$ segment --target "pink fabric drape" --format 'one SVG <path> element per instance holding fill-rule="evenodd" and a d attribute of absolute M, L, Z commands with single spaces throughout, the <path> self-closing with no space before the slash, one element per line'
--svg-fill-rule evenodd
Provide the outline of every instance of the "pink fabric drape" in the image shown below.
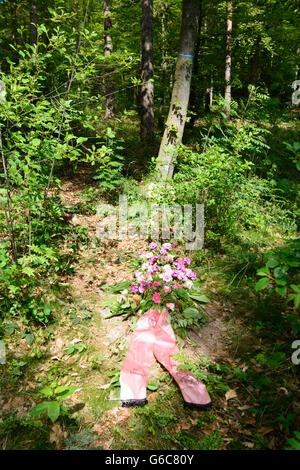
<path fill-rule="evenodd" d="M 136 329 L 131 340 L 129 349 L 123 364 L 120 376 L 121 392 L 120 396 L 123 406 L 140 406 L 146 404 L 146 392 L 148 381 L 148 375 L 150 367 L 155 357 L 169 372 L 177 382 L 187 406 L 205 408 L 211 405 L 211 400 L 204 384 L 198 381 L 190 372 L 177 368 L 181 363 L 170 356 L 179 352 L 171 324 L 167 320 L 168 312 L 165 308 L 160 312 L 152 308 L 139 318 Z"/>

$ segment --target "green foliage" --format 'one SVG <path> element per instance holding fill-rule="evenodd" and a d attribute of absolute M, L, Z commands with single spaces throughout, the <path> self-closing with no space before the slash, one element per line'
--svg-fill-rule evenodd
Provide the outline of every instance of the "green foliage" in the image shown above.
<path fill-rule="evenodd" d="M 300 450 L 300 432 L 296 431 L 294 431 L 294 434 L 295 438 L 288 438 L 287 441 L 289 445 L 289 447 L 286 447 L 285 450 Z"/>
<path fill-rule="evenodd" d="M 40 392 L 40 396 L 47 398 L 55 398 L 50 401 L 44 401 L 35 406 L 31 411 L 31 416 L 39 416 L 45 413 L 47 414 L 53 424 L 61 415 L 68 415 L 68 408 L 61 404 L 61 400 L 73 394 L 77 387 L 75 386 L 60 386 L 56 387 L 53 383 L 51 385 L 43 388 Z"/>
<path fill-rule="evenodd" d="M 300 304 L 300 285 L 295 283 L 299 281 L 300 251 L 300 245 L 299 240 L 292 240 L 285 245 L 265 254 L 266 265 L 257 270 L 257 275 L 262 278 L 256 283 L 255 288 L 256 291 L 260 291 L 269 287 L 269 294 L 277 293 L 282 297 L 287 297 L 287 301 L 289 302 L 293 301 L 296 310 Z"/>
<path fill-rule="evenodd" d="M 177 417 L 171 412 L 167 410 L 162 410 L 158 405 L 152 406 L 147 405 L 141 409 L 137 409 L 135 412 L 136 416 L 143 416 L 147 424 L 147 430 L 154 435 L 156 434 L 158 429 L 166 428 L 170 423 L 178 421 Z"/>
<path fill-rule="evenodd" d="M 190 450 L 220 450 L 223 444 L 223 440 L 218 430 L 215 431 L 203 437 L 193 437 L 183 432 L 177 433 L 172 437 L 172 441 L 176 443 L 180 443 L 185 449 Z"/>
<path fill-rule="evenodd" d="M 95 174 L 94 179 L 98 181 L 101 189 L 105 192 L 108 191 L 114 192 L 122 185 L 124 180 L 122 174 L 124 163 L 123 164 L 124 157 L 119 153 L 124 147 L 120 144 L 124 141 L 121 139 L 115 139 L 115 134 L 109 126 L 106 130 L 106 139 L 105 144 L 97 148 L 93 145 L 91 148 L 92 153 L 86 158 L 90 163 L 95 166 Z"/>

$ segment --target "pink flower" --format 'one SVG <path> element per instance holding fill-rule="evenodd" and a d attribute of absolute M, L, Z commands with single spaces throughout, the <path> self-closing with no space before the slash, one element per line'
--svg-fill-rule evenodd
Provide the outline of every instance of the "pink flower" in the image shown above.
<path fill-rule="evenodd" d="M 182 288 L 183 287 L 182 284 L 180 284 L 176 283 L 175 285 L 174 283 L 174 288 Z"/>
<path fill-rule="evenodd" d="M 174 244 L 170 245 L 173 247 L 171 248 L 177 248 L 178 245 Z"/>
<path fill-rule="evenodd" d="M 161 294 L 159 292 L 155 292 L 152 298 L 152 300 L 153 302 L 158 304 L 161 303 Z"/>
<path fill-rule="evenodd" d="M 171 292 L 171 288 L 169 286 L 165 286 L 164 285 L 163 290 L 165 293 L 170 293 Z"/>
<path fill-rule="evenodd" d="M 166 255 L 167 254 L 167 250 L 162 248 L 160 252 L 161 255 Z"/>
<path fill-rule="evenodd" d="M 118 303 L 123 303 L 121 302 L 126 301 L 126 297 L 123 295 L 119 296 L 117 298 Z"/>
<path fill-rule="evenodd" d="M 178 265 L 180 266 L 184 266 L 185 261 L 184 260 L 183 258 L 179 257 L 178 256 L 177 261 Z"/>
<path fill-rule="evenodd" d="M 160 286 L 161 282 L 160 284 L 160 281 L 153 281 L 152 286 L 153 289 L 155 289 Z"/>
<path fill-rule="evenodd" d="M 168 303 L 166 304 L 167 308 L 168 308 L 173 311 L 175 307 L 175 304 L 173 303 Z"/>
<path fill-rule="evenodd" d="M 174 260 L 174 256 L 169 254 L 168 254 L 166 258 L 166 260 L 168 263 L 172 263 Z"/>
<path fill-rule="evenodd" d="M 152 250 L 155 250 L 159 247 L 158 246 L 155 242 L 152 242 L 149 244 L 149 248 Z"/>

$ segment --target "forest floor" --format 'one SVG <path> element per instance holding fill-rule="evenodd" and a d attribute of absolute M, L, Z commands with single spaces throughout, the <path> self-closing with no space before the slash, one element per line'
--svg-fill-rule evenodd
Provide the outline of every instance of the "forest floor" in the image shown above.
<path fill-rule="evenodd" d="M 212 397 L 213 407 L 205 412 L 185 409 L 180 391 L 170 375 L 156 362 L 151 370 L 147 406 L 140 408 L 124 408 L 120 407 L 118 376 L 137 319 L 132 317 L 125 321 L 122 317 L 107 318 L 107 308 L 101 304 L 109 298 L 105 287 L 129 279 L 135 267 L 137 252 L 147 242 L 133 239 L 98 241 L 94 238 L 99 216 L 78 211 L 72 220 L 74 225 L 86 228 L 86 239 L 76 254 L 72 273 L 59 280 L 59 287 L 49 291 L 57 306 L 54 322 L 33 332 L 36 340 L 32 346 L 26 340 L 26 327 L 20 321 L 10 325 L 12 334 L 7 337 L 7 355 L 10 360 L 0 379 L 1 391 L 2 449 L 247 449 L 278 449 L 286 446 L 286 439 L 299 424 L 300 401 L 292 398 L 297 394 L 298 383 L 289 367 L 290 358 L 286 355 L 271 367 L 269 363 L 259 360 L 259 354 L 267 352 L 276 353 L 283 346 L 289 348 L 288 339 L 276 335 L 275 348 L 272 334 L 260 335 L 261 330 L 268 331 L 264 323 L 255 316 L 255 304 L 247 285 L 242 288 L 241 278 L 229 271 L 233 260 L 220 259 L 206 261 L 198 273 L 203 274 L 202 291 L 211 299 L 206 308 L 207 320 L 203 328 L 190 330 L 186 339 L 177 338 L 180 351 L 196 371 L 202 369 L 207 373 L 206 385 Z M 62 416 L 53 424 L 45 416 L 40 423 L 28 415 L 33 406 L 42 400 L 39 393 L 42 387 L 52 385 L 76 385 L 76 391 L 62 402 L 70 408 L 68 415 Z M 61 193 L 66 205 L 77 207 L 85 202 L 82 198 L 83 180 L 67 179 L 63 183 Z"/>

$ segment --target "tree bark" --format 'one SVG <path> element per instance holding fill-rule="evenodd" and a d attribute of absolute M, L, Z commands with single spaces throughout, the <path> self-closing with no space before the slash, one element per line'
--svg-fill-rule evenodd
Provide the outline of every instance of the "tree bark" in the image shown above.
<path fill-rule="evenodd" d="M 142 12 L 142 57 L 141 66 L 142 70 L 141 75 L 142 75 L 141 98 L 141 109 L 140 116 L 141 122 L 140 133 L 141 141 L 146 141 L 153 140 L 154 136 L 154 94 L 153 71 L 153 0 L 141 0 Z"/>
<path fill-rule="evenodd" d="M 74 0 L 75 19 L 76 39 L 76 51 L 78 50 L 79 46 L 79 0 Z"/>
<path fill-rule="evenodd" d="M 193 78 L 191 85 L 190 104 L 190 109 L 192 112 L 190 120 L 190 128 L 193 128 L 196 120 L 196 108 L 197 108 L 196 104 L 197 92 L 196 87 L 197 77 L 199 70 L 199 57 L 201 42 L 201 38 L 202 16 L 202 0 L 199 0 L 199 13 L 198 28 L 196 44 L 195 49 L 194 68 L 193 73 L 194 73 Z"/>
<path fill-rule="evenodd" d="M 37 1 L 35 0 L 31 0 L 30 3 L 30 45 L 34 46 L 35 45 L 37 44 L 37 25 L 38 21 L 37 8 Z"/>
<path fill-rule="evenodd" d="M 161 6 L 162 8 L 161 16 L 162 38 L 162 54 L 161 73 L 162 95 L 161 95 L 159 119 L 159 125 L 162 129 L 164 126 L 164 115 L 166 100 L 166 95 L 165 91 L 167 71 L 167 41 L 166 34 L 167 12 L 168 5 L 167 1 L 163 1 Z"/>
<path fill-rule="evenodd" d="M 249 85 L 250 84 L 256 85 L 259 79 L 260 75 L 260 47 L 261 37 L 256 38 L 254 53 L 250 60 L 250 61 Z"/>
<path fill-rule="evenodd" d="M 164 180 L 168 178 L 172 178 L 174 169 L 174 161 L 178 147 L 181 143 L 185 125 L 189 100 L 192 71 L 193 57 L 198 26 L 199 14 L 199 0 L 183 0 L 182 9 L 182 19 L 180 37 L 179 53 L 177 58 L 174 82 L 169 112 L 157 160 L 157 164 L 158 176 Z"/>
<path fill-rule="evenodd" d="M 110 6 L 111 8 L 110 0 L 104 0 L 103 7 L 104 5 L 104 56 L 110 56 L 113 51 L 113 44 L 111 32 L 112 26 L 112 22 L 111 13 Z M 114 86 L 110 76 L 106 81 L 106 100 L 105 119 L 113 119 L 115 115 L 114 110 L 114 96 L 113 94 L 114 90 Z"/>
<path fill-rule="evenodd" d="M 227 0 L 227 26 L 226 49 L 225 73 L 225 110 L 226 118 L 229 122 L 230 119 L 231 107 L 230 103 L 231 101 L 231 52 L 232 30 L 232 0 Z"/>

